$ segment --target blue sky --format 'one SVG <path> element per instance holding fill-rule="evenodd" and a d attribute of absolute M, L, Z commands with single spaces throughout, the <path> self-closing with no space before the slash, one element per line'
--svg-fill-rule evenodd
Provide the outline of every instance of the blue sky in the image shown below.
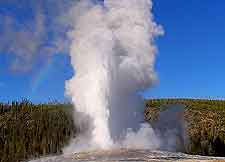
<path fill-rule="evenodd" d="M 224 73 L 225 65 L 225 20 L 224 22 L 225 14 L 225 2 L 218 0 L 213 1 L 209 0 L 200 1 L 192 0 L 188 1 L 182 0 L 174 0 L 170 1 L 158 0 L 154 0 L 154 13 L 156 21 L 163 25 L 166 33 L 165 36 L 160 38 L 157 42 L 159 49 L 159 53 L 156 67 L 160 80 L 160 84 L 151 91 L 148 92 L 146 96 L 150 96 L 163 97 L 167 96 L 172 97 L 195 97 L 199 98 L 210 97 L 219 97 L 223 98 L 225 95 L 225 85 L 224 87 L 225 77 Z"/>
<path fill-rule="evenodd" d="M 219 0 L 214 1 L 210 0 L 199 1 L 193 0 L 153 0 L 154 4 L 153 10 L 156 22 L 162 25 L 165 31 L 165 35 L 157 39 L 156 42 L 159 50 L 156 61 L 156 71 L 159 77 L 159 84 L 143 93 L 145 97 L 186 97 L 203 98 L 207 97 L 218 98 L 225 98 L 225 77 L 224 73 L 225 65 L 225 1 Z M 48 1 L 39 0 L 34 3 L 26 3 L 26 0 L 12 0 L 10 1 L 0 2 L 0 32 L 1 36 L 0 41 L 0 102 L 5 102 L 13 100 L 18 100 L 23 97 L 35 102 L 45 102 L 51 100 L 65 101 L 64 92 L 64 82 L 70 78 L 73 74 L 68 55 L 62 52 L 63 47 L 58 47 L 57 40 L 63 39 L 63 33 L 54 34 L 59 30 L 53 24 L 53 19 L 57 14 L 57 10 L 61 4 L 54 4 L 54 8 L 49 7 Z M 48 57 L 42 60 L 42 53 L 45 53 Z M 32 57 L 27 55 L 33 52 Z M 48 26 L 48 28 L 43 28 L 43 26 Z M 52 48 L 46 48 L 47 45 Z"/>

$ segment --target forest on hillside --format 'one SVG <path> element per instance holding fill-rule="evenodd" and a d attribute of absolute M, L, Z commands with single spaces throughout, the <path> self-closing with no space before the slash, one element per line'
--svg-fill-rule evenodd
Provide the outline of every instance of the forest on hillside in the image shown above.
<path fill-rule="evenodd" d="M 150 100 L 146 100 L 146 104 L 145 115 L 146 120 L 153 124 L 157 121 L 161 113 L 167 111 L 167 109 L 174 107 L 176 105 L 183 105 L 184 109 L 180 115 L 183 119 L 185 123 L 185 132 L 187 137 L 183 143 L 185 143 L 182 151 L 186 153 L 193 154 L 213 156 L 225 156 L 225 101 L 221 100 L 213 100 L 207 99 L 209 100 L 199 99 L 154 99 Z"/>
<path fill-rule="evenodd" d="M 72 106 L 69 104 L 52 103 L 35 105 L 28 101 L 25 100 L 21 102 L 13 102 L 9 104 L 0 104 L 0 162 L 17 162 L 21 161 L 25 159 L 30 159 L 51 154 L 59 154 L 62 152 L 62 148 L 68 144 L 70 140 L 75 134 L 76 130 L 74 124 L 72 114 L 71 112 L 73 111 Z"/>
<path fill-rule="evenodd" d="M 53 103 L 43 104 L 33 104 L 28 101 L 24 100 L 21 102 L 15 102 L 4 104 L 0 104 L 0 162 L 19 162 L 26 159 L 36 158 L 41 156 L 45 156 L 51 154 L 61 154 L 63 149 L 70 141 L 70 139 L 76 137 L 76 132 L 79 131 L 75 126 L 73 118 L 73 106 L 70 104 Z M 176 99 L 153 99 L 149 100 L 146 100 L 146 109 L 143 114 L 148 122 L 152 123 L 156 121 L 160 113 L 169 108 L 164 105 L 175 105 L 180 104 L 185 105 L 183 116 L 187 122 L 187 132 L 189 140 L 188 144 L 185 145 L 183 152 L 191 154 L 221 156 L 225 156 L 225 101 L 211 100 Z"/>

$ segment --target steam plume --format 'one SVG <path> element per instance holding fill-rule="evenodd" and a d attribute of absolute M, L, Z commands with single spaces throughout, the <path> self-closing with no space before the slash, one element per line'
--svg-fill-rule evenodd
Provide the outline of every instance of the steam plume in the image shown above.
<path fill-rule="evenodd" d="M 162 29 L 153 21 L 153 17 L 151 12 L 152 4 L 151 0 L 105 0 L 103 4 L 96 4 L 89 0 L 83 0 L 76 5 L 71 11 L 73 18 L 73 23 L 74 30 L 68 34 L 72 41 L 70 50 L 71 62 L 76 74 L 73 78 L 66 83 L 66 93 L 71 96 L 73 102 L 79 115 L 75 117 L 80 126 L 88 124 L 88 129 L 78 137 L 73 145 L 64 151 L 79 151 L 83 149 L 108 149 L 114 147 L 130 147 L 154 149 L 158 147 L 159 143 L 151 127 L 146 124 L 141 124 L 143 121 L 143 101 L 139 93 L 152 85 L 156 78 L 154 71 L 154 64 L 156 49 L 154 45 L 154 38 L 162 33 Z"/>
<path fill-rule="evenodd" d="M 61 20 L 61 15 L 74 3 L 73 0 L 62 0 L 58 1 L 46 0 L 31 1 L 23 0 L 11 0 L 7 1 L 0 1 L 1 10 L 0 15 L 0 57 L 5 54 L 9 60 L 9 65 L 7 68 L 12 72 L 30 72 L 35 66 L 39 61 L 47 63 L 52 59 L 55 54 L 62 53 L 68 53 L 68 39 L 65 39 L 65 32 L 69 24 L 64 21 L 62 25 Z M 30 14 L 23 14 L 28 13 Z"/>

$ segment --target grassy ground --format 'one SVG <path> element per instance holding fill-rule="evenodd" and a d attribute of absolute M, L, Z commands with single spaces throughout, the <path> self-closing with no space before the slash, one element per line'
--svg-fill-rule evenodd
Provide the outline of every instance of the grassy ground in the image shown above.
<path fill-rule="evenodd" d="M 182 99 L 156 99 L 154 100 L 146 100 L 146 106 L 147 108 L 145 112 L 146 119 L 152 123 L 154 123 L 158 118 L 161 112 L 165 111 L 166 105 L 174 105 L 179 104 L 186 105 L 182 115 L 184 117 L 186 125 L 186 130 L 188 139 L 188 143 L 186 143 L 185 148 L 185 153 L 205 155 L 221 156 L 225 156 L 225 101 L 211 100 L 204 100 Z"/>

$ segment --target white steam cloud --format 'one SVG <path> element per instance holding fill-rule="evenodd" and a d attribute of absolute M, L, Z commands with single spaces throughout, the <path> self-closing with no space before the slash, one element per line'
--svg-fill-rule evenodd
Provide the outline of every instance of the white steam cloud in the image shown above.
<path fill-rule="evenodd" d="M 73 40 L 70 49 L 71 62 L 76 74 L 73 78 L 66 83 L 66 92 L 71 97 L 76 109 L 77 113 L 75 117 L 80 127 L 87 126 L 86 131 L 76 138 L 73 144 L 64 150 L 66 152 L 72 152 L 90 149 L 108 149 L 116 147 L 155 149 L 159 147 L 159 142 L 152 129 L 149 125 L 143 124 L 143 100 L 139 94 L 139 92 L 144 90 L 152 85 L 156 79 L 154 71 L 154 64 L 156 49 L 154 43 L 154 38 L 162 33 L 162 29 L 153 20 L 153 16 L 151 12 L 152 4 L 152 0 L 105 0 L 102 5 L 94 3 L 90 0 L 83 0 L 77 3 L 70 13 L 72 20 L 74 30 L 69 33 L 69 37 Z"/>
<path fill-rule="evenodd" d="M 69 22 L 63 21 L 61 24 L 61 17 L 67 10 L 76 0 L 40 0 L 36 1 L 18 0 L 10 0 L 4 1 L 0 1 L 1 12 L 0 13 L 0 55 L 6 55 L 9 60 L 9 70 L 13 72 L 30 72 L 39 60 L 49 62 L 55 54 L 60 53 L 67 53 L 68 49 L 69 40 L 64 37 L 66 29 L 69 25 Z M 14 8 L 12 9 L 6 9 L 8 8 Z"/>

